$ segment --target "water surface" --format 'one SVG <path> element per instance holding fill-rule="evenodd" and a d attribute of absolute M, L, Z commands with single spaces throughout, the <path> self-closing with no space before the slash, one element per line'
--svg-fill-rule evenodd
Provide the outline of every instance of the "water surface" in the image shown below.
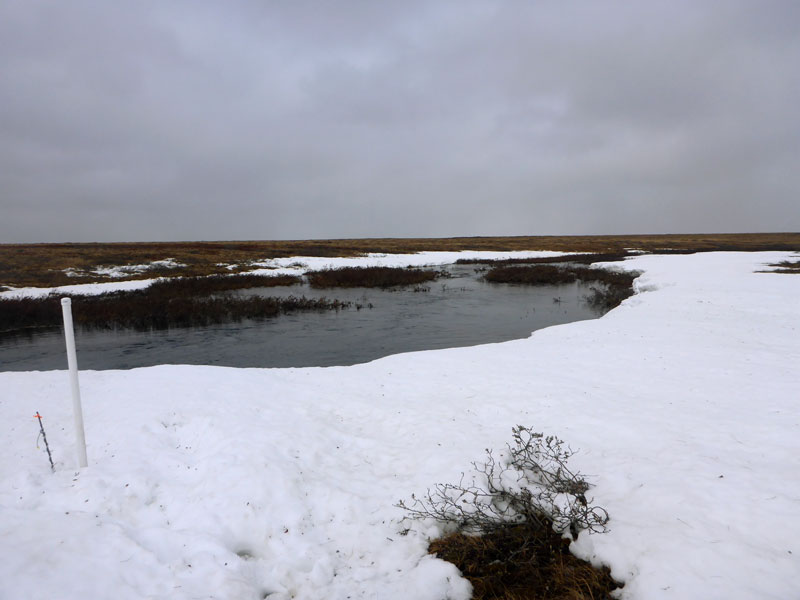
<path fill-rule="evenodd" d="M 480 280 L 475 265 L 451 265 L 446 268 L 453 276 L 423 286 L 389 290 L 365 289 L 346 289 L 312 290 L 308 285 L 240 291 L 236 294 L 293 295 L 335 298 L 365 305 L 360 311 L 355 308 L 324 312 L 301 312 L 258 321 L 246 321 L 202 328 L 179 328 L 154 332 L 76 330 L 79 368 L 84 369 L 125 369 L 162 364 L 193 364 L 244 367 L 291 367 L 351 365 L 402 352 L 474 345 L 528 337 L 532 331 L 550 326 L 597 317 L 599 313 L 582 302 L 589 288 L 580 284 L 540 287 L 486 283 Z M 66 369 L 63 334 L 60 330 L 0 338 L 0 371 Z"/>

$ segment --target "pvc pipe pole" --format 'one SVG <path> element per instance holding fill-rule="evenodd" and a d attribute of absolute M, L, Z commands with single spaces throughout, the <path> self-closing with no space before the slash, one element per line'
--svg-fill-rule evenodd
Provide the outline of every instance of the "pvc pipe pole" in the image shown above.
<path fill-rule="evenodd" d="M 77 360 L 70 298 L 62 298 L 61 300 L 66 344 L 72 396 L 78 458 L 80 468 L 87 467 L 87 458 L 83 419 L 78 377 Z"/>

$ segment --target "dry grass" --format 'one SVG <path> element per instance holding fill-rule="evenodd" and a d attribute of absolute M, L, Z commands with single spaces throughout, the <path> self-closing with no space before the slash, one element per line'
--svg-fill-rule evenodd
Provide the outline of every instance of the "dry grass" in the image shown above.
<path fill-rule="evenodd" d="M 87 271 L 95 267 L 143 264 L 171 257 L 187 266 L 183 268 L 154 270 L 141 275 L 131 275 L 126 279 L 139 279 L 157 276 L 191 276 L 215 274 L 223 270 L 217 263 L 237 265 L 232 271 L 247 270 L 249 261 L 292 256 L 354 256 L 369 252 L 399 253 L 429 251 L 490 250 L 494 251 L 535 250 L 604 253 L 620 253 L 629 247 L 654 252 L 671 251 L 686 252 L 720 250 L 800 250 L 800 233 L 772 233 L 768 234 L 698 234 L 682 235 L 471 237 L 460 238 L 372 239 L 284 241 L 186 242 L 77 244 L 0 244 L 0 286 L 52 286 L 100 280 L 100 277 L 70 278 L 62 271 L 69 268 Z"/>
<path fill-rule="evenodd" d="M 603 269 L 569 266 L 561 267 L 550 265 L 528 265 L 524 266 L 501 266 L 492 268 L 483 278 L 487 281 L 493 283 L 512 283 L 536 285 L 557 285 L 571 283 L 577 281 L 602 283 L 608 285 L 630 287 L 633 281 L 637 277 L 637 273 L 612 271 Z"/>
<path fill-rule="evenodd" d="M 117 292 L 95 296 L 74 297 L 72 310 L 74 323 L 87 329 L 132 329 L 142 331 L 183 327 L 202 327 L 221 323 L 238 322 L 244 319 L 263 319 L 294 311 L 336 310 L 349 307 L 352 303 L 335 300 L 290 297 L 286 298 L 264 297 L 179 297 L 171 298 L 164 296 L 150 297 L 138 292 Z M 60 297 L 49 296 L 44 298 L 32 298 L 0 300 L 0 334 L 14 333 L 24 330 L 56 328 L 61 327 L 62 319 Z"/>
<path fill-rule="evenodd" d="M 456 565 L 473 586 L 473 600 L 597 600 L 609 598 L 611 591 L 623 586 L 613 580 L 607 568 L 596 569 L 590 564 L 577 558 L 569 552 L 569 540 L 563 538 L 548 526 L 520 525 L 501 528 L 481 536 L 470 536 L 458 533 L 432 542 L 428 551 Z"/>
<path fill-rule="evenodd" d="M 240 275 L 218 275 L 194 277 L 185 277 L 164 279 L 154 282 L 147 288 L 151 294 L 168 294 L 173 296 L 209 294 L 222 291 L 266 287 L 288 286 L 302 283 L 302 277 L 291 275 L 279 275 L 275 276 L 238 274 Z"/>
<path fill-rule="evenodd" d="M 775 267 L 776 270 L 770 272 L 788 274 L 800 274 L 800 260 L 798 261 L 784 261 L 770 265 L 768 266 Z"/>
<path fill-rule="evenodd" d="M 561 285 L 580 281 L 584 283 L 598 283 L 600 287 L 593 287 L 586 299 L 587 303 L 594 308 L 606 312 L 614 308 L 633 294 L 633 281 L 639 275 L 634 272 L 623 272 L 575 266 L 559 266 L 544 264 L 533 265 L 495 266 L 483 277 L 487 281 L 493 283 L 506 283 L 536 285 Z"/>
<path fill-rule="evenodd" d="M 379 288 L 387 288 L 397 286 L 417 285 L 435 280 L 439 274 L 437 271 L 397 267 L 344 267 L 340 268 L 320 270 L 306 273 L 310 285 L 315 288 L 354 287 Z"/>
<path fill-rule="evenodd" d="M 73 296 L 73 317 L 76 324 L 85 328 L 104 329 L 128 328 L 138 330 L 164 329 L 172 327 L 192 327 L 240 321 L 244 319 L 262 319 L 293 311 L 336 310 L 349 307 L 351 303 L 324 299 L 257 297 L 239 297 L 223 294 L 211 297 L 210 294 L 234 289 L 288 285 L 300 282 L 300 278 L 292 276 L 271 277 L 246 275 L 170 279 L 159 281 L 142 290 L 113 292 L 92 296 Z M 62 322 L 60 297 L 50 296 L 43 298 L 0 299 L 0 333 L 59 327 Z"/>
<path fill-rule="evenodd" d="M 534 265 L 530 266 L 502 266 L 493 268 L 482 277 L 489 283 L 506 283 L 536 285 L 561 285 L 575 282 L 578 278 L 573 271 L 550 265 Z"/>

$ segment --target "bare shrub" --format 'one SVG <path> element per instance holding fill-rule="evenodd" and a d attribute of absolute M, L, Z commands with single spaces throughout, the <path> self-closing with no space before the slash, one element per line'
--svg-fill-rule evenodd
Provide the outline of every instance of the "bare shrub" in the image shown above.
<path fill-rule="evenodd" d="M 476 474 L 468 483 L 463 474 L 458 484 L 438 484 L 421 498 L 412 495 L 412 502 L 399 501 L 398 506 L 406 510 L 412 518 L 425 519 L 431 518 L 464 533 L 483 534 L 504 527 L 525 524 L 545 525 L 560 533 L 569 532 L 575 538 L 580 531 L 605 532 L 609 516 L 604 508 L 592 505 L 592 500 L 585 497 L 590 486 L 580 474 L 570 470 L 566 464 L 574 452 L 557 437 L 543 435 L 523 426 L 517 426 L 512 429 L 513 442 L 497 458 L 488 448 L 485 463 L 472 463 Z"/>
<path fill-rule="evenodd" d="M 412 518 L 437 520 L 451 532 L 429 544 L 429 552 L 454 564 L 471 583 L 475 600 L 590 600 L 610 597 L 611 592 L 624 585 L 612 579 L 608 567 L 597 568 L 571 554 L 566 533 L 575 539 L 581 531 L 605 532 L 609 518 L 605 509 L 594 505 L 586 495 L 590 487 L 583 477 L 567 467 L 567 461 L 575 453 L 558 438 L 533 431 L 527 427 L 517 426 L 512 429 L 513 441 L 496 457 L 489 449 L 484 463 L 472 463 L 476 474 L 467 484 L 463 474 L 459 484 L 439 484 L 420 498 L 413 496 L 410 504 L 400 500 L 398 506 L 406 510 Z"/>

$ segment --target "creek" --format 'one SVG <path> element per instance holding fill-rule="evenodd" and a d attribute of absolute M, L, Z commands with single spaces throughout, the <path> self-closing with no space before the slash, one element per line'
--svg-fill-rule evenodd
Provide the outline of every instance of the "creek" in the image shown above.
<path fill-rule="evenodd" d="M 385 356 L 405 352 L 475 345 L 528 337 L 536 329 L 598 317 L 601 313 L 587 305 L 584 299 L 590 287 L 579 283 L 557 286 L 533 286 L 487 283 L 481 280 L 478 265 L 448 265 L 443 267 L 451 276 L 424 285 L 393 289 L 341 288 L 317 290 L 304 285 L 243 290 L 232 293 L 335 298 L 353 302 L 353 307 L 337 311 L 293 313 L 259 321 L 245 321 L 201 328 L 179 328 L 145 332 L 125 330 L 75 330 L 79 369 L 85 370 L 126 369 L 163 364 L 195 364 L 240 367 L 296 367 L 349 365 L 366 362 Z M 18 371 L 66 369 L 63 331 L 53 330 L 0 337 L 0 371 Z"/>

